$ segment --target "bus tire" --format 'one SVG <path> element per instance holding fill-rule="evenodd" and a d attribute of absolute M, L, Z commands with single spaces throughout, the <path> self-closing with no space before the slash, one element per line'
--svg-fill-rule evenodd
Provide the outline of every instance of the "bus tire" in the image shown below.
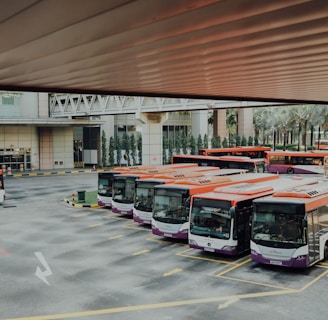
<path fill-rule="evenodd" d="M 324 260 L 327 261 L 328 261 L 328 240 L 325 244 L 324 249 Z"/>
<path fill-rule="evenodd" d="M 290 174 L 294 174 L 294 169 L 290 167 L 287 169 L 287 173 Z"/>

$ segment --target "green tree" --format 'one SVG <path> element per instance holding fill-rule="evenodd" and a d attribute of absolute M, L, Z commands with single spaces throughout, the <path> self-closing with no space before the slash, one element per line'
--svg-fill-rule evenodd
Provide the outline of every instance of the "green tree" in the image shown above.
<path fill-rule="evenodd" d="M 243 134 L 241 141 L 241 146 L 246 146 L 247 145 L 247 141 L 245 136 Z"/>
<path fill-rule="evenodd" d="M 125 138 L 125 154 L 124 156 L 127 162 L 128 166 L 130 166 L 131 165 L 130 160 L 130 148 L 131 150 L 130 143 L 130 139 L 129 135 L 126 135 Z"/>
<path fill-rule="evenodd" d="M 102 139 L 102 147 L 101 145 L 102 151 L 102 166 L 106 166 L 107 164 L 107 141 L 106 134 L 104 130 L 102 130 L 101 141 Z"/>
<path fill-rule="evenodd" d="M 181 141 L 183 154 L 187 154 L 188 153 L 187 150 L 188 145 L 187 140 L 187 135 L 185 134 L 183 134 L 181 138 Z"/>
<path fill-rule="evenodd" d="M 140 133 L 137 138 L 137 146 L 138 154 L 139 164 L 142 164 L 142 136 Z"/>
<path fill-rule="evenodd" d="M 222 146 L 223 148 L 227 148 L 228 146 L 228 141 L 226 137 L 225 137 L 222 142 Z"/>
<path fill-rule="evenodd" d="M 219 136 L 215 136 L 217 137 L 213 137 L 212 140 L 212 148 L 221 148 L 221 137 Z"/>
<path fill-rule="evenodd" d="M 206 134 L 204 134 L 203 143 L 203 147 L 207 149 L 208 147 L 208 135 Z"/>
<path fill-rule="evenodd" d="M 163 164 L 167 164 L 168 162 L 167 156 L 168 144 L 168 139 L 165 137 L 164 136 L 162 141 L 163 155 Z"/>
<path fill-rule="evenodd" d="M 235 138 L 235 145 L 237 146 L 241 146 L 242 145 L 241 138 L 239 135 L 236 135 Z"/>
<path fill-rule="evenodd" d="M 226 121 L 227 131 L 229 139 L 229 143 L 230 145 L 234 145 L 233 137 L 237 134 L 237 122 L 238 110 L 236 109 L 227 109 L 226 116 Z M 237 143 L 236 144 L 237 146 Z"/>
<path fill-rule="evenodd" d="M 213 136 L 211 139 L 211 147 L 213 148 L 217 148 L 217 137 Z"/>
<path fill-rule="evenodd" d="M 253 137 L 251 136 L 249 136 L 247 144 L 249 146 L 253 146 L 254 140 L 253 142 Z"/>
<path fill-rule="evenodd" d="M 110 137 L 109 143 L 108 156 L 109 166 L 114 166 L 115 162 L 115 145 L 114 138 L 112 137 Z"/>
<path fill-rule="evenodd" d="M 199 134 L 197 140 L 197 151 L 203 147 L 203 143 L 201 134 Z"/>
<path fill-rule="evenodd" d="M 196 143 L 195 139 L 193 135 L 191 135 L 190 140 L 190 153 L 191 155 L 195 155 L 196 153 Z"/>
<path fill-rule="evenodd" d="M 136 165 L 137 153 L 137 146 L 135 136 L 133 133 L 130 137 L 130 145 L 131 153 L 132 165 Z"/>
<path fill-rule="evenodd" d="M 116 140 L 116 162 L 118 166 L 121 166 L 122 152 L 122 144 L 121 140 L 117 135 Z"/>
<path fill-rule="evenodd" d="M 176 155 L 179 155 L 181 151 L 181 140 L 180 135 L 178 135 L 176 136 L 175 145 L 175 151 Z"/>
<path fill-rule="evenodd" d="M 173 147 L 174 149 L 173 145 L 173 141 L 170 139 L 168 143 L 168 150 L 169 156 L 168 163 L 172 163 L 173 151 Z"/>

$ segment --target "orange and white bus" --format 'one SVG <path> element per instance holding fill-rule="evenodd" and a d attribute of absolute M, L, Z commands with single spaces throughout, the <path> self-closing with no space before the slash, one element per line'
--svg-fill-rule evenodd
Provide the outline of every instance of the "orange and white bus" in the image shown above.
<path fill-rule="evenodd" d="M 296 186 L 307 184 L 317 183 L 317 180 L 309 178 L 292 178 L 279 176 L 276 180 L 265 181 L 254 183 L 240 183 L 233 185 L 223 187 L 219 187 L 210 192 L 192 196 L 191 202 L 189 236 L 188 236 L 190 248 L 234 256 L 250 250 L 250 224 L 253 204 L 253 200 L 272 194 L 274 192 Z"/>
<path fill-rule="evenodd" d="M 328 150 L 328 140 L 316 140 L 314 143 L 314 145 L 315 149 L 320 150 Z"/>
<path fill-rule="evenodd" d="M 211 167 L 199 167 L 192 170 L 193 171 L 185 170 L 181 171 L 172 173 L 166 173 L 158 174 L 150 178 L 140 179 L 135 180 L 135 197 L 133 211 L 133 218 L 135 222 L 146 224 L 151 224 L 152 216 L 154 193 L 154 186 L 159 185 L 173 183 L 178 180 L 198 177 L 209 176 L 221 176 L 246 173 L 244 170 L 236 169 L 220 169 L 216 167 L 212 167 L 213 170 L 201 170 Z"/>
<path fill-rule="evenodd" d="M 123 173 L 113 176 L 113 192 L 111 204 L 112 212 L 122 214 L 133 215 L 133 211 L 135 194 L 135 181 L 138 179 L 143 179 L 152 177 L 157 174 L 164 173 L 182 172 L 185 170 L 198 170 L 199 166 L 193 164 L 189 164 L 185 163 L 187 164 L 165 165 L 156 167 L 151 169 L 138 171 L 133 171 L 130 173 Z M 210 168 L 205 168 L 208 170 L 217 170 L 217 168 L 212 167 Z"/>
<path fill-rule="evenodd" d="M 302 152 L 296 151 L 270 151 L 266 152 L 266 156 L 265 160 L 266 164 L 266 171 L 271 173 L 306 174 L 314 174 L 312 173 L 324 174 L 324 157 L 328 156 L 328 151 L 315 151 L 306 151 Z"/>
<path fill-rule="evenodd" d="M 284 191 L 276 192 L 273 195 L 257 199 L 253 203 L 253 211 L 251 227 L 252 228 L 251 241 L 251 259 L 262 264 L 276 265 L 293 268 L 306 268 L 322 260 L 328 260 L 328 182 L 324 180 L 316 184 L 293 188 Z"/>
<path fill-rule="evenodd" d="M 209 149 L 205 148 L 201 148 L 198 153 L 199 155 L 212 156 L 222 156 L 226 155 L 237 156 L 246 156 L 252 158 L 264 158 L 265 156 L 265 151 L 270 151 L 272 147 L 256 146 L 237 146 L 239 147 L 225 148 L 213 148 Z"/>
<path fill-rule="evenodd" d="M 102 171 L 98 172 L 98 188 L 97 197 L 98 205 L 103 207 L 107 207 L 111 208 L 112 196 L 112 187 L 114 179 L 114 175 L 125 173 L 142 173 L 146 171 L 155 170 L 159 170 L 162 168 L 172 168 L 176 170 L 180 168 L 190 167 L 190 168 L 199 166 L 195 163 L 188 163 L 190 164 L 172 165 L 155 166 L 145 165 L 135 166 L 117 167 L 110 170 Z"/>
<path fill-rule="evenodd" d="M 249 171 L 247 172 L 262 173 L 265 171 L 265 158 L 253 158 L 241 156 L 214 156 L 192 155 L 172 155 L 172 164 L 185 163 L 196 163 L 200 166 L 214 166 L 219 167 L 222 169 L 241 169 Z"/>
<path fill-rule="evenodd" d="M 264 173 L 260 174 L 249 173 L 243 174 L 226 176 L 204 177 L 198 178 L 182 179 L 170 184 L 160 185 L 156 185 L 154 188 L 154 203 L 152 219 L 152 233 L 159 236 L 181 239 L 188 239 L 189 221 L 189 213 L 191 197 L 196 194 L 199 194 L 211 191 L 218 187 L 235 184 L 243 182 L 255 183 L 256 182 L 278 179 L 279 175 L 268 174 Z"/>

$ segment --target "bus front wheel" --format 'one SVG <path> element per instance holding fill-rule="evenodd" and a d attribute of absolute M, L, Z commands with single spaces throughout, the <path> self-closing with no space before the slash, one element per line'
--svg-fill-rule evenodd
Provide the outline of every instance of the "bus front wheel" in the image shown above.
<path fill-rule="evenodd" d="M 294 174 L 294 169 L 292 168 L 288 168 L 287 171 L 288 174 Z"/>
<path fill-rule="evenodd" d="M 324 260 L 328 261 L 328 240 L 325 244 L 324 249 Z"/>

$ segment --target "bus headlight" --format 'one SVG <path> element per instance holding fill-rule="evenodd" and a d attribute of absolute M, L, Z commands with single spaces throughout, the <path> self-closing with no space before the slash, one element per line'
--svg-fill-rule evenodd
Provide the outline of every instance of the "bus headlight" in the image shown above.
<path fill-rule="evenodd" d="M 224 246 L 222 249 L 222 250 L 227 251 L 232 251 L 236 250 L 237 247 L 235 246 Z"/>
<path fill-rule="evenodd" d="M 190 239 L 189 242 L 190 245 L 197 245 L 197 242 L 194 240 Z"/>

